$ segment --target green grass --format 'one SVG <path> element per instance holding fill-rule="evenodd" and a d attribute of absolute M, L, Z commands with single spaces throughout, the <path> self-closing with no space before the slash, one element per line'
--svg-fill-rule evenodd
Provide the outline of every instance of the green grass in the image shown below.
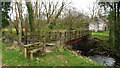
<path fill-rule="evenodd" d="M 6 48 L 6 44 L 2 44 L 3 59 L 2 60 L 3 66 L 101 66 L 101 65 L 85 57 L 80 56 L 76 56 L 75 54 L 70 51 L 66 50 L 68 51 L 59 52 L 47 53 L 46 56 L 43 57 L 39 56 L 34 56 L 34 60 L 32 61 L 31 62 L 28 56 L 28 59 L 24 59 L 24 55 L 23 50 L 17 50 L 15 49 L 11 50 L 7 50 Z"/>
<path fill-rule="evenodd" d="M 101 65 L 93 61 L 88 58 L 80 56 L 76 56 L 76 55 L 69 51 L 58 52 L 48 53 L 47 53 L 45 57 L 38 56 L 34 57 L 34 60 L 32 61 L 31 62 L 28 55 L 28 59 L 24 59 L 24 55 L 23 50 L 19 50 L 15 49 L 11 50 L 7 50 L 6 46 L 8 46 L 10 45 L 2 44 L 2 52 L 3 58 L 2 60 L 3 66 L 101 66 Z M 7 34 L 10 32 L 6 30 L 5 29 L 5 34 Z M 13 34 L 15 35 L 15 30 L 13 30 Z M 94 35 L 98 36 L 95 32 Z"/>
<path fill-rule="evenodd" d="M 92 36 L 98 38 L 102 40 L 104 40 L 108 41 L 109 39 L 109 31 L 104 31 L 106 32 L 92 32 Z"/>

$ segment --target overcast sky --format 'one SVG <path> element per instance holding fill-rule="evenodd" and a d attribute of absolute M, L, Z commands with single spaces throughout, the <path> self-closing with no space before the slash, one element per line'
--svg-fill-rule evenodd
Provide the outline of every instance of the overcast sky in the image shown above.
<path fill-rule="evenodd" d="M 72 0 L 72 4 L 73 2 L 72 6 L 73 6 L 79 10 L 83 10 L 84 12 L 88 12 L 88 6 L 92 6 L 91 7 L 93 6 L 93 2 L 97 1 L 95 0 Z"/>
<path fill-rule="evenodd" d="M 88 10 L 88 6 L 91 7 L 92 7 L 94 2 L 96 2 L 96 0 L 65 0 L 63 1 L 72 2 L 70 5 L 70 6 L 75 8 L 79 11 L 84 11 L 82 12 L 88 13 L 89 9 Z M 59 1 L 60 2 L 64 0 L 52 0 L 55 1 Z"/>
<path fill-rule="evenodd" d="M 71 3 L 69 6 L 73 7 L 78 11 L 82 12 L 88 15 L 89 15 L 90 11 L 89 13 L 89 9 L 88 6 L 91 7 L 93 6 L 93 2 L 97 1 L 95 0 L 64 0 L 64 1 L 69 3 L 70 1 Z M 63 0 L 50 0 L 55 2 L 58 1 L 59 1 L 60 4 Z M 43 1 L 48 1 L 46 0 L 42 0 Z M 31 0 L 34 1 L 36 0 Z M 39 1 L 41 1 L 39 0 L 37 0 Z M 14 12 L 13 14 L 15 14 Z M 17 0 L 15 0 L 15 1 L 16 1 Z M 23 0 L 23 1 L 24 1 L 25 0 Z M 14 18 L 14 15 L 13 16 Z"/>

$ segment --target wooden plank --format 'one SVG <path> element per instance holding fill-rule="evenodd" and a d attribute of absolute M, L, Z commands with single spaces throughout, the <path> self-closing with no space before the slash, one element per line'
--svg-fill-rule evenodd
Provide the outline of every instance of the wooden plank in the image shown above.
<path fill-rule="evenodd" d="M 37 40 L 27 39 L 27 41 L 38 42 L 43 42 L 43 40 Z"/>
<path fill-rule="evenodd" d="M 32 36 L 41 36 L 36 34 L 32 34 L 30 35 L 26 35 L 27 37 Z"/>
<path fill-rule="evenodd" d="M 43 49 L 44 48 L 40 48 L 38 49 L 34 49 L 28 52 L 33 53 L 34 53 L 38 51 Z"/>
<path fill-rule="evenodd" d="M 54 43 L 46 43 L 46 45 L 54 46 L 56 44 Z"/>
<path fill-rule="evenodd" d="M 39 42 L 37 43 L 31 44 L 24 45 L 22 46 L 27 47 L 35 45 L 42 44 Z"/>
<path fill-rule="evenodd" d="M 65 43 L 67 45 L 73 44 L 78 42 L 83 39 L 90 37 L 88 36 L 82 36 L 81 38 L 77 39 L 70 40 Z"/>
<path fill-rule="evenodd" d="M 36 45 L 41 44 L 41 42 L 35 42 L 37 43 L 33 43 Z"/>
<path fill-rule="evenodd" d="M 28 45 L 23 45 L 24 47 L 28 47 L 33 45 L 35 44 L 26 44 Z"/>

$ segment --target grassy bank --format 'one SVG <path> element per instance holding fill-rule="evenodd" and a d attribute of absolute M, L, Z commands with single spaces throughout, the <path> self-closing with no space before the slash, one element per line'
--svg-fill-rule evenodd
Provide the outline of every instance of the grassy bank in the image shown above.
<path fill-rule="evenodd" d="M 106 32 L 92 32 L 92 36 L 98 38 L 102 40 L 108 41 L 109 39 L 109 31 L 104 31 Z"/>
<path fill-rule="evenodd" d="M 110 51 L 114 48 L 109 46 L 109 42 L 106 41 L 109 41 L 109 31 L 104 31 L 106 32 L 92 32 L 92 37 L 95 38 L 101 39 L 103 41 L 97 40 L 96 39 L 97 43 L 98 44 L 96 44 L 99 50 L 106 50 Z"/>
<path fill-rule="evenodd" d="M 3 59 L 2 60 L 3 66 L 100 66 L 100 64 L 95 63 L 97 62 L 92 61 L 89 59 L 85 57 L 79 56 L 72 52 L 73 51 L 70 51 L 66 50 L 68 51 L 57 52 L 47 53 L 46 56 L 43 57 L 39 56 L 35 56 L 33 61 L 30 61 L 28 56 L 28 59 L 24 59 L 23 50 L 20 50 L 19 47 L 15 47 L 12 49 L 8 49 L 8 47 L 6 47 L 6 44 L 2 44 Z"/>

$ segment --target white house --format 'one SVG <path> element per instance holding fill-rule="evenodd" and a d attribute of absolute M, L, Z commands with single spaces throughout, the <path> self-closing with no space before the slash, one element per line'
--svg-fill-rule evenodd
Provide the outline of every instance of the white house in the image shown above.
<path fill-rule="evenodd" d="M 101 18 L 97 18 L 95 19 L 91 21 L 90 20 L 89 26 L 89 30 L 96 32 L 101 31 L 106 31 L 108 29 L 108 25 L 106 21 L 105 21 Z"/>

